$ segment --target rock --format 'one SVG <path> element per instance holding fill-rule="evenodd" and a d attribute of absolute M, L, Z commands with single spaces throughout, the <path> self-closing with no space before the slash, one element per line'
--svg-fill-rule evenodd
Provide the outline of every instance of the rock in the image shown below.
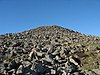
<path fill-rule="evenodd" d="M 95 51 L 100 54 L 100 50 Z"/>
<path fill-rule="evenodd" d="M 24 67 L 28 67 L 32 65 L 32 63 L 28 61 L 23 61 L 22 63 Z"/>
<path fill-rule="evenodd" d="M 25 67 L 22 69 L 22 73 L 27 75 L 28 73 L 30 75 L 33 71 L 29 68 L 31 67 Z"/>
<path fill-rule="evenodd" d="M 35 69 L 35 64 L 33 63 L 30 69 L 33 70 Z"/>
<path fill-rule="evenodd" d="M 29 58 L 30 60 L 34 59 L 38 59 L 36 57 L 36 55 L 35 51 L 31 51 L 29 54 Z"/>
<path fill-rule="evenodd" d="M 74 72 L 73 75 L 80 75 L 80 73 L 78 72 Z"/>
<path fill-rule="evenodd" d="M 63 71 L 62 75 L 67 75 L 65 71 L 63 69 L 62 73 Z"/>
<path fill-rule="evenodd" d="M 18 68 L 20 65 L 20 63 L 16 63 L 14 59 L 13 61 L 10 62 L 9 67 L 11 69 L 18 69 Z"/>
<path fill-rule="evenodd" d="M 53 60 L 48 56 L 50 55 L 45 55 L 44 61 L 45 60 L 48 62 L 53 62 Z"/>
<path fill-rule="evenodd" d="M 46 72 L 47 68 L 46 67 L 42 67 L 44 66 L 40 63 L 36 64 L 35 67 L 36 72 L 38 72 L 40 74 L 44 74 Z"/>
<path fill-rule="evenodd" d="M 42 57 L 46 56 L 43 54 L 45 53 L 40 52 L 36 52 L 37 56 Z"/>
<path fill-rule="evenodd" d="M 91 71 L 93 71 L 97 74 L 100 75 L 100 69 L 94 69 Z"/>
<path fill-rule="evenodd" d="M 34 51 L 31 51 L 29 55 L 29 56 L 32 60 L 33 56 Z"/>
<path fill-rule="evenodd" d="M 47 48 L 43 48 L 42 51 L 43 52 L 47 52 L 49 50 Z"/>
<path fill-rule="evenodd" d="M 13 69 L 9 71 L 8 70 L 8 75 L 15 75 L 16 71 L 17 70 Z"/>
<path fill-rule="evenodd" d="M 13 47 L 8 47 L 9 50 L 13 50 Z"/>
<path fill-rule="evenodd" d="M 74 64 L 78 66 L 80 65 L 80 60 L 79 59 L 72 56 L 69 57 L 70 62 L 72 62 Z"/>
<path fill-rule="evenodd" d="M 12 50 L 10 53 L 10 57 L 16 56 L 17 54 L 17 52 Z"/>
<path fill-rule="evenodd" d="M 86 75 L 84 74 L 79 72 L 75 72 L 71 75 Z"/>
<path fill-rule="evenodd" d="M 22 74 L 23 73 L 22 69 L 23 71 L 23 65 L 20 65 L 16 72 L 16 74 Z"/>
<path fill-rule="evenodd" d="M 51 73 L 49 74 L 53 75 L 56 74 L 56 71 L 52 69 L 51 68 Z"/>
<path fill-rule="evenodd" d="M 52 55 L 56 55 L 59 54 L 58 50 L 55 50 L 52 54 Z"/>
<path fill-rule="evenodd" d="M 8 68 L 9 61 L 5 60 L 3 61 L 5 69 L 7 66 Z"/>
<path fill-rule="evenodd" d="M 97 50 L 100 50 L 100 47 L 97 47 Z"/>
<path fill-rule="evenodd" d="M 71 53 L 75 53 L 77 51 L 75 50 L 71 50 Z"/>
<path fill-rule="evenodd" d="M 57 56 L 54 58 L 59 61 L 61 59 L 59 58 L 61 57 Z"/>
<path fill-rule="evenodd" d="M 77 66 L 71 63 L 67 62 L 66 61 L 65 66 L 66 70 L 68 73 L 75 72 L 77 70 Z"/>
<path fill-rule="evenodd" d="M 88 71 L 87 74 L 88 75 L 98 75 L 96 73 L 92 71 Z"/>
<path fill-rule="evenodd" d="M 64 48 L 62 46 L 62 50 L 61 48 L 60 53 L 61 55 L 64 54 Z"/>
<path fill-rule="evenodd" d="M 21 45 L 21 42 L 15 42 L 15 44 L 14 42 L 12 46 L 14 47 L 17 47 Z"/>
<path fill-rule="evenodd" d="M 1 74 L 4 70 L 4 69 L 8 67 L 8 64 L 6 64 L 0 63 L 0 70 Z"/>
<path fill-rule="evenodd" d="M 96 46 L 88 46 L 88 50 L 96 50 Z"/>

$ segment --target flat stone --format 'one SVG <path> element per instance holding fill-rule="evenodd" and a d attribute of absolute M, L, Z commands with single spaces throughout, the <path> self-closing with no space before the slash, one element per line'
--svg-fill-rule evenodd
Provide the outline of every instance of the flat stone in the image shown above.
<path fill-rule="evenodd" d="M 74 63 L 75 65 L 79 65 L 79 63 L 73 59 L 72 55 L 71 57 L 69 57 L 70 62 Z"/>
<path fill-rule="evenodd" d="M 96 72 L 95 73 L 100 75 L 100 69 L 93 69 L 92 71 Z"/>
<path fill-rule="evenodd" d="M 24 72 L 21 71 L 23 70 L 23 66 L 21 65 L 20 65 L 16 72 L 16 74 L 20 74 Z"/>
<path fill-rule="evenodd" d="M 88 71 L 87 74 L 90 75 L 98 75 L 93 71 Z"/>
<path fill-rule="evenodd" d="M 71 63 L 67 62 L 66 61 L 65 66 L 66 70 L 68 73 L 75 72 L 77 70 L 77 66 Z"/>
<path fill-rule="evenodd" d="M 56 74 L 56 71 L 52 69 L 51 70 L 51 74 Z"/>
<path fill-rule="evenodd" d="M 62 75 L 67 75 L 65 71 L 63 69 L 62 73 L 63 71 Z"/>

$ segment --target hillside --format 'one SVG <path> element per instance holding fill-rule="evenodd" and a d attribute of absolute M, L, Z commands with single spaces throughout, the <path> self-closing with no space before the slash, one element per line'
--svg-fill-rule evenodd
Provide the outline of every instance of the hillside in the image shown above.
<path fill-rule="evenodd" d="M 0 75 L 100 75 L 100 37 L 82 34 L 78 32 L 65 28 L 58 26 L 55 25 L 51 26 L 44 26 L 33 29 L 19 33 L 9 33 L 4 35 L 0 35 Z"/>

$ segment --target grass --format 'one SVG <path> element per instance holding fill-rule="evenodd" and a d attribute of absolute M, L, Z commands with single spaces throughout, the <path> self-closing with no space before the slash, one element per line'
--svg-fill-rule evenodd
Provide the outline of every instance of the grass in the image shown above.
<path fill-rule="evenodd" d="M 82 51 L 75 53 L 78 57 L 79 56 L 81 62 L 82 68 L 82 69 L 87 70 L 98 69 L 100 64 L 100 53 L 95 52 L 97 51 L 97 48 L 100 49 L 100 44 L 90 44 L 86 42 L 82 42 L 78 44 L 84 45 L 87 47 L 95 47 L 94 50 L 84 50 L 84 52 L 80 52 Z M 77 43 L 75 43 L 76 44 L 77 46 Z"/>
<path fill-rule="evenodd" d="M 88 51 L 83 53 L 85 54 L 83 55 L 87 55 L 87 56 L 80 59 L 81 60 L 82 68 L 85 70 L 90 70 L 99 68 L 100 60 L 100 54 L 96 53 L 96 51 Z"/>

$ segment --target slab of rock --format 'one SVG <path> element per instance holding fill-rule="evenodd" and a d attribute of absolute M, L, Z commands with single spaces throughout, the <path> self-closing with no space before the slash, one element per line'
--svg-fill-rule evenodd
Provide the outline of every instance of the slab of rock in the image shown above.
<path fill-rule="evenodd" d="M 87 75 L 98 75 L 93 71 L 89 71 L 88 70 Z"/>
<path fill-rule="evenodd" d="M 91 71 L 93 71 L 97 74 L 100 75 L 100 69 L 94 69 Z"/>
<path fill-rule="evenodd" d="M 79 59 L 72 56 L 69 57 L 70 62 L 72 62 L 74 64 L 78 66 L 80 65 L 80 60 Z"/>
<path fill-rule="evenodd" d="M 22 74 L 23 72 L 23 65 L 20 65 L 16 72 L 16 74 Z"/>

